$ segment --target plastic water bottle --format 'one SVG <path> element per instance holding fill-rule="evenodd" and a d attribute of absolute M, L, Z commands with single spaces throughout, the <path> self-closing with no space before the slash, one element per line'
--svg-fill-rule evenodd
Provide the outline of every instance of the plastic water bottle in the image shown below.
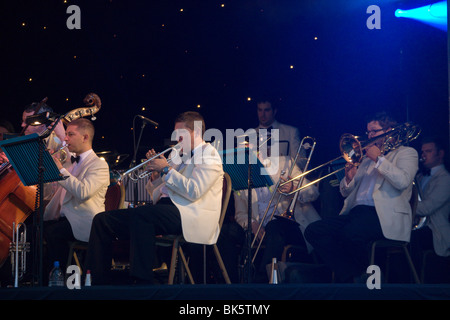
<path fill-rule="evenodd" d="M 54 264 L 54 266 L 49 275 L 49 287 L 63 287 L 64 285 L 64 276 L 60 267 L 59 262 L 60 261 L 55 261 Z"/>

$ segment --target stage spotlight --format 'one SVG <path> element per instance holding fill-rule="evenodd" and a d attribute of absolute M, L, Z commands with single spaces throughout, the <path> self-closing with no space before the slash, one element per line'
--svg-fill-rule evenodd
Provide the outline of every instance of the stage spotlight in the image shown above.
<path fill-rule="evenodd" d="M 420 7 L 406 10 L 398 9 L 395 12 L 395 16 L 398 18 L 407 18 L 416 20 L 429 25 L 441 29 L 439 30 L 447 31 L 447 1 L 442 1 Z"/>

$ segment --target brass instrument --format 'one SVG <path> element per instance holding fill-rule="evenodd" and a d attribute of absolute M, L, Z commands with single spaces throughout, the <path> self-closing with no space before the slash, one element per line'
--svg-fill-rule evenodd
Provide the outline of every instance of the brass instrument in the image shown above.
<path fill-rule="evenodd" d="M 382 154 L 391 151 L 414 140 L 419 136 L 421 129 L 416 125 L 410 123 L 406 123 L 395 127 L 380 135 L 368 140 L 360 142 L 355 135 L 347 134 L 342 135 L 339 144 L 342 155 L 335 158 L 310 170 L 306 171 L 287 181 L 280 184 L 280 186 L 303 177 L 342 158 L 343 158 L 349 163 L 355 166 L 359 166 L 365 156 L 364 154 L 364 150 L 383 139 L 380 149 Z M 288 193 L 281 193 L 285 195 L 290 195 L 310 186 L 336 173 L 345 169 L 345 166 L 312 181 Z"/>
<path fill-rule="evenodd" d="M 132 168 L 131 168 L 122 174 L 121 175 L 118 180 L 119 182 L 122 181 L 125 176 L 130 175 L 129 178 L 134 181 L 144 178 L 151 174 L 151 172 L 149 171 L 144 171 L 146 172 L 139 174 L 135 172 L 139 170 L 139 169 L 143 167 L 148 163 L 153 160 L 168 152 L 173 150 L 178 153 L 180 146 L 181 148 L 181 143 L 178 143 L 178 144 L 172 147 L 170 147 L 163 151 L 157 154 L 136 166 Z M 172 161 L 172 157 L 166 160 L 170 163 Z"/>
<path fill-rule="evenodd" d="M 316 144 L 316 142 L 314 138 L 307 136 L 302 139 L 298 149 L 295 157 L 292 162 L 291 166 L 288 173 L 288 177 L 291 175 L 302 149 L 311 149 L 305 165 L 304 170 L 307 170 Z M 251 245 L 252 249 L 257 239 L 270 207 L 277 193 L 278 188 L 281 184 L 281 178 L 285 173 L 285 171 L 282 171 L 279 179 L 272 193 L 271 198 L 266 208 L 263 216 L 256 232 L 252 241 Z M 299 192 L 298 191 L 291 201 L 289 208 L 279 216 L 286 218 L 295 222 L 294 213 L 296 201 L 298 200 L 298 196 Z M 256 257 L 265 236 L 265 230 L 262 235 L 252 259 L 252 264 Z M 278 193 L 278 197 L 276 202 L 275 207 L 269 219 L 272 220 L 274 216 L 275 211 L 281 199 L 282 193 Z M 297 187 L 302 185 L 304 178 L 302 176 Z M 311 145 L 308 141 L 313 143 Z"/>
<path fill-rule="evenodd" d="M 23 277 L 26 272 L 26 255 L 30 250 L 30 243 L 26 241 L 27 235 L 26 225 L 23 223 L 17 223 L 13 222 L 13 236 L 12 241 L 10 244 L 11 261 L 12 269 L 12 273 L 14 280 L 14 287 L 18 287 L 19 279 Z M 22 232 L 20 232 L 20 228 L 24 228 Z"/>
<path fill-rule="evenodd" d="M 58 158 L 61 163 L 63 163 L 67 160 L 67 156 L 68 154 L 66 150 L 63 150 L 67 147 L 64 143 L 62 146 L 50 154 L 52 155 L 52 156 L 57 153 L 59 153 L 59 158 Z"/>

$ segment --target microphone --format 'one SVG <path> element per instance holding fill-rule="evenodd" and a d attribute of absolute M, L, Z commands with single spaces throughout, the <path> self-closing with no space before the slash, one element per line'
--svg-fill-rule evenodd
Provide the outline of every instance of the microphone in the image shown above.
<path fill-rule="evenodd" d="M 160 126 L 159 125 L 158 123 L 145 117 L 141 115 L 136 115 L 144 121 L 151 124 L 156 127 Z"/>

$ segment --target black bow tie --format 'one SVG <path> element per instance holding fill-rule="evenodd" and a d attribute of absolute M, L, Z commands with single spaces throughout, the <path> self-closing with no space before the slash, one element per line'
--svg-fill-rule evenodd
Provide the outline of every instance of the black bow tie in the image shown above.
<path fill-rule="evenodd" d="M 71 156 L 71 161 L 72 163 L 77 162 L 78 164 L 80 160 L 80 156 L 75 156 L 77 157 Z"/>

